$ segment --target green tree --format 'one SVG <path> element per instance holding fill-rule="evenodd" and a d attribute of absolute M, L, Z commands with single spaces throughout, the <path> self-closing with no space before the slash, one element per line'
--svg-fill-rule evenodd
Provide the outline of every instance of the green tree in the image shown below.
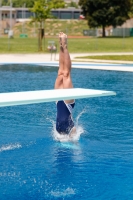
<path fill-rule="evenodd" d="M 129 17 L 129 12 L 131 11 L 132 5 L 132 0 L 79 0 L 79 4 L 81 7 L 83 11 L 83 13 L 88 21 L 88 25 L 92 28 L 96 28 L 97 27 L 102 26 L 103 33 L 103 37 L 105 37 L 105 27 L 108 26 L 113 25 L 111 26 L 115 27 L 118 25 L 122 25 Z"/>
<path fill-rule="evenodd" d="M 46 19 L 50 18 L 54 18 L 53 17 L 51 13 L 51 9 L 53 8 L 55 9 L 60 7 L 64 7 L 65 5 L 64 6 L 64 1 L 62 0 L 50 0 L 52 1 L 44 0 L 38 0 L 34 2 L 34 5 L 32 9 L 31 10 L 34 14 L 34 16 L 32 18 L 32 22 L 39 22 L 39 26 L 38 43 L 38 50 L 41 51 L 42 51 L 42 42 L 43 36 L 45 39 L 45 23 Z"/>
<path fill-rule="evenodd" d="M 2 2 L 2 6 L 4 6 L 8 5 L 8 0 L 3 0 Z"/>
<path fill-rule="evenodd" d="M 64 0 L 49 0 L 49 4 L 51 8 L 51 9 L 64 8 L 65 6 L 65 4 Z"/>
<path fill-rule="evenodd" d="M 73 7 L 78 8 L 78 7 L 77 3 L 76 3 L 72 1 L 69 3 L 68 4 L 69 7 Z"/>
<path fill-rule="evenodd" d="M 133 17 L 133 0 L 130 1 L 132 1 L 132 5 L 131 9 L 130 16 Z"/>
<path fill-rule="evenodd" d="M 35 0 L 12 0 L 12 6 L 15 7 L 21 7 L 25 4 L 27 8 L 29 8 L 33 7 Z M 10 5 L 10 0 L 2 0 L 2 5 Z"/>

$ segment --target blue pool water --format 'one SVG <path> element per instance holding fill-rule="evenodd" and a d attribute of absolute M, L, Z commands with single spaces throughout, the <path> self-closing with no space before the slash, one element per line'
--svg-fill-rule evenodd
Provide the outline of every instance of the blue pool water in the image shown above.
<path fill-rule="evenodd" d="M 75 87 L 89 88 L 94 89 L 110 90 L 114 91 L 118 94 L 115 96 L 76 100 L 76 107 L 74 111 L 74 118 L 79 129 L 84 129 L 78 142 L 72 143 L 70 142 L 60 143 L 55 140 L 53 136 L 56 113 L 56 108 L 55 103 L 48 103 L 0 108 L 0 200 L 5 200 L 9 199 L 18 200 L 32 199 L 35 200 L 69 200 L 73 199 L 80 200 L 133 200 L 133 105 L 133 73 L 95 70 L 73 69 L 72 76 Z M 22 91 L 52 89 L 53 87 L 57 72 L 57 68 L 39 66 L 21 65 L 0 66 L 0 92 Z"/>

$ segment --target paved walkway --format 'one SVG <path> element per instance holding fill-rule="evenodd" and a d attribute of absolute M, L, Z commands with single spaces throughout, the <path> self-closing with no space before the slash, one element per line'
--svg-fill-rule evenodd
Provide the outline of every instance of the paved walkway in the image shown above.
<path fill-rule="evenodd" d="M 107 60 L 109 61 L 103 60 L 84 59 L 76 59 L 76 57 L 79 57 L 91 55 L 95 56 L 96 55 L 130 55 L 128 54 L 133 55 L 133 52 L 125 53 L 121 53 L 122 52 L 118 53 L 79 53 L 75 53 L 70 55 L 73 62 L 73 67 L 79 68 L 94 69 L 112 70 L 123 71 L 129 71 L 133 72 L 133 62 L 125 61 L 117 61 Z M 30 63 L 35 64 L 48 64 L 53 66 L 58 66 L 59 54 L 56 54 L 56 57 L 53 53 L 52 57 L 51 54 L 0 54 L 0 64 L 6 64 L 10 63 L 15 64 L 26 64 Z"/>

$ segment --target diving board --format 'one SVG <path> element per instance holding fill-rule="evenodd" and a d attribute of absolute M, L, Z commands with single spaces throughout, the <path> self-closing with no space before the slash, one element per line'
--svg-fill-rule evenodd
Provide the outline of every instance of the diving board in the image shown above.
<path fill-rule="evenodd" d="M 61 100 L 78 99 L 96 97 L 105 96 L 116 95 L 116 93 L 112 91 L 97 90 L 89 89 L 77 88 L 74 88 L 70 89 L 60 89 L 46 90 L 34 91 L 16 92 L 4 93 L 0 93 L 0 107 L 11 106 L 29 104 L 40 103 L 56 101 Z"/>

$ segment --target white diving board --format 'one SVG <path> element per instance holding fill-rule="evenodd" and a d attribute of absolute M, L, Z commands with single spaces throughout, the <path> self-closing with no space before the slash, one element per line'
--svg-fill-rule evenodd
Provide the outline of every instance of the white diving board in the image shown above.
<path fill-rule="evenodd" d="M 4 93 L 0 93 L 0 107 L 11 106 L 29 104 L 40 103 L 56 101 L 61 100 L 78 99 L 96 97 L 105 96 L 116 95 L 116 93 L 112 91 L 97 90 L 89 89 L 75 88 L 71 88 L 73 89 L 60 89 L 46 90 L 34 91 L 16 92 Z"/>

